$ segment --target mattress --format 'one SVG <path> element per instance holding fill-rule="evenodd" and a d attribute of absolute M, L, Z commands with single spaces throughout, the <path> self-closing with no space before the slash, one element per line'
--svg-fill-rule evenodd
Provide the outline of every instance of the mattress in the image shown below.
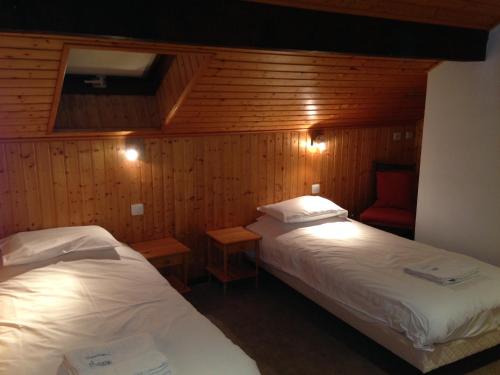
<path fill-rule="evenodd" d="M 262 235 L 261 260 L 275 268 L 293 276 L 350 311 L 362 320 L 388 327 L 403 334 L 417 350 L 433 351 L 436 345 L 459 339 L 474 337 L 490 332 L 496 333 L 500 344 L 500 269 L 474 259 L 399 237 L 348 219 L 333 218 L 311 223 L 285 224 L 269 217 L 264 217 L 247 227 L 251 230 Z M 444 257 L 465 260 L 478 267 L 481 275 L 461 284 L 444 286 L 404 273 L 404 266 L 427 259 L 440 259 Z"/>
<path fill-rule="evenodd" d="M 256 363 L 209 321 L 199 313 L 138 253 L 125 245 L 116 249 L 121 259 L 101 259 L 93 258 L 52 262 L 44 264 L 0 268 L 0 374 L 30 375 L 35 374 L 65 374 L 66 370 L 61 366 L 63 353 L 70 349 L 89 346 L 144 332 L 152 334 L 159 349 L 167 358 L 175 375 L 190 374 L 259 374 Z"/>

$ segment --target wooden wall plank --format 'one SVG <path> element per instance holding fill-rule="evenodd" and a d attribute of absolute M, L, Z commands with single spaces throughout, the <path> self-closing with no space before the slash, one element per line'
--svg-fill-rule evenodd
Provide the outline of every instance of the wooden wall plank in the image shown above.
<path fill-rule="evenodd" d="M 3 237 L 15 231 L 13 227 L 13 213 L 11 205 L 12 204 L 12 200 L 9 183 L 9 179 L 7 166 L 6 149 L 6 145 L 0 144 L 0 192 L 2 199 L 0 199 L 0 216 L 1 220 L 0 227 L 0 236 Z"/>

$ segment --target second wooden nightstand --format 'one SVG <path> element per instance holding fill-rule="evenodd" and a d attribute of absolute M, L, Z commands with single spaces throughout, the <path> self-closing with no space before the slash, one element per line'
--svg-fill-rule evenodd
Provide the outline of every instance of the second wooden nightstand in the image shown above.
<path fill-rule="evenodd" d="M 187 285 L 188 263 L 188 258 L 190 251 L 190 249 L 172 237 L 169 237 L 161 239 L 142 242 L 129 245 L 134 249 L 139 252 L 153 265 L 158 269 L 163 268 L 177 266 L 183 266 L 183 281 L 172 275 L 167 275 L 166 278 L 175 289 L 181 293 L 185 293 L 190 291 L 190 289 Z"/>
<path fill-rule="evenodd" d="M 206 233 L 209 238 L 208 257 L 208 262 L 207 271 L 224 284 L 224 294 L 226 291 L 228 282 L 245 278 L 255 277 L 257 287 L 258 283 L 259 253 L 259 243 L 261 236 L 242 227 L 236 227 L 223 229 L 207 231 Z M 241 253 L 248 250 L 244 244 L 254 242 L 255 260 L 255 269 L 238 265 L 229 265 L 229 256 L 233 254 Z M 212 249 L 212 244 L 217 248 L 222 251 L 223 261 L 222 265 L 217 265 L 213 262 Z"/>

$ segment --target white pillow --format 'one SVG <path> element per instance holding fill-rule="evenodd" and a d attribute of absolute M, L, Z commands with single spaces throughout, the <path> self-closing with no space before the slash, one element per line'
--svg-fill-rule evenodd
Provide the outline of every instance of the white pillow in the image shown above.
<path fill-rule="evenodd" d="M 258 207 L 257 210 L 273 217 L 285 223 L 296 223 L 314 221 L 336 216 L 347 217 L 349 212 L 333 202 L 319 196 L 302 196 L 297 198 L 292 199 L 273 204 Z"/>
<path fill-rule="evenodd" d="M 67 227 L 25 232 L 21 232 L 0 240 L 0 248 L 3 258 L 3 265 L 6 266 L 33 263 L 49 259 L 73 252 L 103 250 L 113 249 L 121 244 L 107 231 L 103 228 L 98 226 L 79 226 L 75 227 Z"/>

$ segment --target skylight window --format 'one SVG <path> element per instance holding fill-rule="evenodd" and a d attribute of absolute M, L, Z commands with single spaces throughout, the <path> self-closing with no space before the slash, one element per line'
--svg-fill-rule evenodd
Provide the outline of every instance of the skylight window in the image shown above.
<path fill-rule="evenodd" d="M 67 69 L 67 74 L 106 76 L 137 77 L 144 77 L 148 72 L 157 57 L 157 54 L 147 53 L 132 52 L 109 50 L 72 49 L 69 54 Z"/>

